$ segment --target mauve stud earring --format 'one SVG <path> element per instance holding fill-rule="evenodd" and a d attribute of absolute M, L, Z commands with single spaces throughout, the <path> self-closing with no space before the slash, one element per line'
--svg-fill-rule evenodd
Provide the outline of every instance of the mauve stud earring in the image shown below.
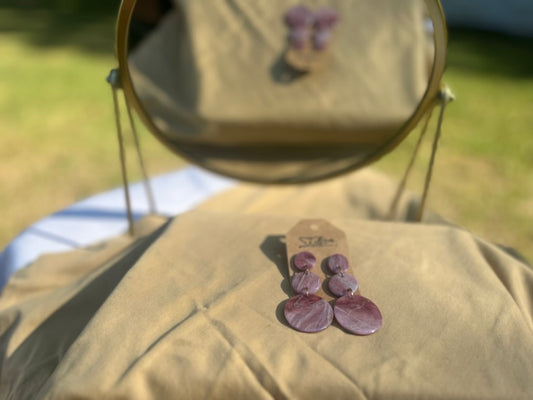
<path fill-rule="evenodd" d="M 325 49 L 329 43 L 331 38 L 333 29 L 338 23 L 340 18 L 337 12 L 334 8 L 330 7 L 325 7 L 318 10 L 314 13 L 314 26 L 313 41 L 314 49 L 320 51 Z"/>
<path fill-rule="evenodd" d="M 316 259 L 312 253 L 308 252 L 300 252 L 293 257 L 293 264 L 296 269 L 300 271 L 293 276 L 292 281 L 292 287 L 297 294 L 286 303 L 284 310 L 285 317 L 290 326 L 299 331 L 309 333 L 313 333 L 321 331 L 327 328 L 331 323 L 333 319 L 333 310 L 327 301 L 318 296 L 314 295 L 320 288 L 321 283 L 319 277 L 309 271 L 316 265 Z"/>
<path fill-rule="evenodd" d="M 355 277 L 345 272 L 349 269 L 348 259 L 341 254 L 336 254 L 329 257 L 326 264 L 329 270 L 334 274 L 328 283 L 329 290 L 335 295 L 341 297 L 335 301 L 334 310 L 334 314 L 337 321 L 342 327 L 353 334 L 362 335 L 369 335 L 376 332 L 382 325 L 383 321 L 381 313 L 378 307 L 370 300 L 354 293 L 358 288 L 358 283 Z"/>
<path fill-rule="evenodd" d="M 289 42 L 294 49 L 300 50 L 304 48 L 306 43 L 309 39 L 314 21 L 314 15 L 309 9 L 301 5 L 297 5 L 288 10 L 285 16 L 285 23 L 290 27 Z"/>

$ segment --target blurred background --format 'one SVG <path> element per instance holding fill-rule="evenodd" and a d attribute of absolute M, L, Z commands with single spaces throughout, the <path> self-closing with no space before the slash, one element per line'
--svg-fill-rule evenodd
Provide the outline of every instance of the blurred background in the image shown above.
<path fill-rule="evenodd" d="M 117 186 L 121 183 L 111 92 L 105 79 L 110 69 L 117 66 L 114 54 L 114 27 L 119 1 L 95 2 L 84 0 L 2 0 L 0 7 L 0 206 L 3 211 L 0 226 L 0 249 L 30 224 L 81 199 Z M 444 0 L 443 4 L 451 25 L 447 71 L 444 79 L 458 97 L 448 108 L 428 205 L 447 219 L 491 241 L 514 248 L 533 261 L 533 31 L 533 12 L 529 0 L 497 1 L 462 1 Z M 142 144 L 150 175 L 156 175 L 182 167 L 186 164 L 164 148 L 144 130 L 140 128 Z M 416 130 L 403 144 L 373 166 L 398 180 L 408 161 L 417 136 Z M 408 186 L 412 191 L 421 192 L 431 141 L 427 140 Z M 140 176 L 133 162 L 133 145 L 129 147 L 133 181 Z"/>

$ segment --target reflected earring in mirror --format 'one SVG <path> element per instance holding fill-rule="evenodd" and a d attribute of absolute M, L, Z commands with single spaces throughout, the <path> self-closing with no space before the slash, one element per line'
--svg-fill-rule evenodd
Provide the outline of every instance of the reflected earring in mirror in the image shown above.
<path fill-rule="evenodd" d="M 286 303 L 284 309 L 284 314 L 286 319 L 290 326 L 299 331 L 307 333 L 313 333 L 321 331 L 325 329 L 331 325 L 333 318 L 333 310 L 330 304 L 325 300 L 318 296 L 314 295 L 320 288 L 321 284 L 320 278 L 310 271 L 316 264 L 316 259 L 312 253 L 308 252 L 300 252 L 293 257 L 293 267 L 299 271 L 293 276 L 291 284 L 293 289 L 297 294 Z"/>
<path fill-rule="evenodd" d="M 314 13 L 314 25 L 313 42 L 313 46 L 315 50 L 320 51 L 324 50 L 328 45 L 331 39 L 334 27 L 338 24 L 339 20 L 339 16 L 337 12 L 334 8 L 330 7 L 325 7 L 318 10 Z"/>
<path fill-rule="evenodd" d="M 285 23 L 290 27 L 289 40 L 291 47 L 297 50 L 302 50 L 306 45 L 309 40 L 311 33 L 311 29 L 314 23 L 314 15 L 309 9 L 301 5 L 290 8 L 285 15 Z"/>
<path fill-rule="evenodd" d="M 362 296 L 354 294 L 358 288 L 358 283 L 355 277 L 345 272 L 349 269 L 348 259 L 341 254 L 336 254 L 329 257 L 326 264 L 330 272 L 334 274 L 328 283 L 329 290 L 335 295 L 341 297 L 335 301 L 334 310 L 334 314 L 337 321 L 344 329 L 351 333 L 358 335 L 369 335 L 375 333 L 382 325 L 383 321 L 381 313 L 378 307 L 370 300 Z"/>

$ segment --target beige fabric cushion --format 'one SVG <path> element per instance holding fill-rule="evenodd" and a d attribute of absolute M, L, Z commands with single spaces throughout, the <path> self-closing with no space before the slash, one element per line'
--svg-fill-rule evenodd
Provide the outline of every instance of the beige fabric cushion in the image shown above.
<path fill-rule="evenodd" d="M 100 246 L 59 255 L 47 255 L 13 277 L 0 298 L 1 398 L 94 399 L 274 399 L 440 399 L 445 398 L 528 399 L 533 391 L 533 270 L 494 246 L 461 229 L 445 224 L 416 224 L 361 219 L 362 215 L 378 217 L 393 186 L 371 173 L 365 172 L 331 181 L 299 188 L 242 186 L 205 204 L 197 210 L 177 217 L 152 234 L 145 234 L 164 221 L 149 219 L 143 222 L 151 225 L 135 240 L 121 237 Z M 378 304 L 384 316 L 384 326 L 370 337 L 355 337 L 334 326 L 318 334 L 298 333 L 286 325 L 282 312 L 284 302 L 290 297 L 282 236 L 303 216 L 324 216 L 347 233 L 353 267 L 363 293 Z M 402 215 L 407 215 L 409 199 L 405 199 Z"/>

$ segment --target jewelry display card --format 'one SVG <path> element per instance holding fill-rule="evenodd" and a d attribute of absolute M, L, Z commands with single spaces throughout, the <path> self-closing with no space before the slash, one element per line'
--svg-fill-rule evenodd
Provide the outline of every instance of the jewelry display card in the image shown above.
<path fill-rule="evenodd" d="M 382 326 L 383 320 L 379 307 L 369 299 L 360 295 L 358 282 L 354 276 L 350 265 L 347 240 L 344 232 L 323 219 L 310 219 L 301 221 L 292 228 L 286 236 L 288 270 L 294 296 L 285 303 L 284 314 L 289 325 L 300 332 L 311 333 L 319 332 L 329 327 L 334 319 L 347 332 L 357 335 L 369 335 L 374 333 Z"/>
<path fill-rule="evenodd" d="M 319 290 L 315 294 L 329 301 L 334 300 L 337 298 L 327 287 L 327 280 L 331 277 L 331 273 L 328 268 L 327 263 L 329 257 L 336 254 L 341 254 L 350 261 L 347 239 L 344 232 L 327 221 L 323 219 L 308 219 L 299 221 L 286 235 L 287 259 L 288 271 L 291 281 L 298 270 L 294 266 L 294 259 L 296 255 L 302 252 L 308 252 L 313 254 L 318 264 L 310 271 L 318 275 L 322 284 Z M 352 276 L 354 275 L 350 264 L 346 272 Z M 354 293 L 359 295 L 359 288 Z"/>

